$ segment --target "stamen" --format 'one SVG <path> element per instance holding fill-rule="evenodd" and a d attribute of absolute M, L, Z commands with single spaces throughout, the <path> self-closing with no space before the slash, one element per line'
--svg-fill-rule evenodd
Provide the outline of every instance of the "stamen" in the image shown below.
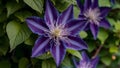
<path fill-rule="evenodd" d="M 56 45 L 60 45 L 59 41 L 61 40 L 59 39 L 63 39 L 67 37 L 65 36 L 68 36 L 68 32 L 66 28 L 64 26 L 66 25 L 58 24 L 60 25 L 56 24 L 52 24 L 50 28 L 50 31 L 48 32 L 46 32 L 46 34 L 51 40 L 52 38 L 55 44 Z"/>
<path fill-rule="evenodd" d="M 93 9 L 91 8 L 87 10 L 84 14 L 84 15 L 88 20 L 90 23 L 96 23 L 94 24 L 99 25 L 99 23 L 102 18 L 100 16 L 100 10 L 97 8 Z"/>

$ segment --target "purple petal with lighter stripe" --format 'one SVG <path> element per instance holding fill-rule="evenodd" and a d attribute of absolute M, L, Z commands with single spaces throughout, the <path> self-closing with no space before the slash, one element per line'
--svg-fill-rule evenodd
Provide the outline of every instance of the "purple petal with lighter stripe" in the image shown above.
<path fill-rule="evenodd" d="M 94 24 L 90 24 L 90 29 L 95 40 L 96 40 L 98 33 L 98 29 L 99 29 L 98 25 Z"/>
<path fill-rule="evenodd" d="M 90 0 L 85 0 L 84 5 L 84 11 L 85 11 L 90 8 L 88 7 L 91 7 L 92 1 Z"/>
<path fill-rule="evenodd" d="M 93 9 L 98 7 L 98 0 L 93 0 L 92 7 Z"/>
<path fill-rule="evenodd" d="M 37 57 L 41 55 L 49 50 L 50 50 L 50 39 L 47 37 L 42 36 L 40 37 L 39 37 L 35 43 L 35 45 L 32 50 L 32 57 Z"/>
<path fill-rule="evenodd" d="M 76 35 L 82 30 L 86 27 L 87 23 L 86 24 L 86 20 L 72 19 L 74 20 L 69 21 L 66 25 L 66 26 L 70 32 L 71 35 Z"/>
<path fill-rule="evenodd" d="M 53 57 L 57 65 L 58 66 L 59 66 L 61 62 L 62 62 L 64 58 L 66 53 L 66 49 L 63 42 L 61 41 L 59 45 L 52 45 L 51 49 L 50 50 Z"/>
<path fill-rule="evenodd" d="M 106 28 L 107 29 L 111 27 L 110 22 L 109 24 L 108 20 L 104 19 L 102 19 L 100 23 L 100 27 Z"/>
<path fill-rule="evenodd" d="M 84 6 L 82 4 L 80 0 L 76 0 L 77 2 L 77 4 L 81 11 L 85 10 L 84 9 Z"/>
<path fill-rule="evenodd" d="M 106 17 L 109 12 L 111 9 L 110 7 L 100 7 L 101 16 L 100 14 L 101 17 Z"/>
<path fill-rule="evenodd" d="M 44 20 L 38 17 L 34 16 L 27 18 L 26 21 L 28 26 L 31 30 L 33 32 L 37 34 L 41 35 L 45 33 L 45 31 L 48 31 L 48 28 L 45 23 Z"/>
<path fill-rule="evenodd" d="M 83 51 L 82 54 L 82 60 L 81 61 L 89 62 L 90 60 L 85 51 Z"/>
<path fill-rule="evenodd" d="M 98 56 L 93 59 L 91 59 L 91 65 L 95 65 L 94 66 L 93 68 L 97 68 L 96 67 L 99 61 L 99 57 Z"/>
<path fill-rule="evenodd" d="M 44 17 L 47 25 L 50 27 L 52 27 L 50 25 L 56 24 L 55 23 L 57 20 L 58 14 L 59 14 L 55 7 L 53 5 L 50 1 L 51 0 L 45 0 L 47 1 L 46 4 L 45 17 Z"/>
<path fill-rule="evenodd" d="M 78 50 L 87 49 L 88 48 L 86 43 L 80 38 L 78 37 L 68 36 L 68 39 L 66 39 L 66 45 L 67 43 L 66 47 L 70 49 Z"/>
<path fill-rule="evenodd" d="M 58 19 L 57 23 L 60 24 L 66 24 L 69 20 L 73 19 L 73 5 L 70 5 L 66 10 L 62 12 Z"/>

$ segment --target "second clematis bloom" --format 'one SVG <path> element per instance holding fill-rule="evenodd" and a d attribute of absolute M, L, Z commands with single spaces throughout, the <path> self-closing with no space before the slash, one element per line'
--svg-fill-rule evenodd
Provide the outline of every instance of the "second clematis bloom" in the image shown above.
<path fill-rule="evenodd" d="M 73 19 L 73 6 L 71 5 L 64 11 L 60 14 L 59 13 L 55 8 L 52 3 L 48 0 L 46 0 L 46 7 L 44 19 L 34 16 L 27 18 L 26 21 L 28 26 L 31 30 L 34 33 L 39 35 L 38 39 L 36 41 L 34 46 L 32 50 L 32 57 L 37 57 L 41 55 L 46 52 L 50 51 L 58 67 L 59 65 L 63 60 L 66 53 L 66 50 L 67 48 L 77 50 L 87 49 L 87 45 L 82 39 L 77 36 L 78 33 L 82 28 L 79 27 L 83 27 L 85 21 L 83 20 L 79 20 Z M 82 24 L 79 24 L 80 23 Z"/>
<path fill-rule="evenodd" d="M 83 51 L 82 54 L 82 59 L 78 62 L 74 59 L 73 58 L 75 66 L 77 68 L 96 68 L 97 64 L 98 64 L 99 60 L 98 56 L 92 59 L 89 59 L 89 58 L 86 53 L 86 52 Z"/>
<path fill-rule="evenodd" d="M 84 4 L 81 3 L 81 0 L 77 0 L 77 3 L 79 7 L 81 12 L 79 16 L 79 19 L 83 20 L 87 20 L 86 21 L 85 27 L 86 25 L 85 29 L 90 29 L 94 38 L 95 39 L 96 39 L 98 34 L 99 28 L 100 27 L 109 28 L 110 26 L 110 25 L 106 18 L 105 18 L 110 10 L 112 9 L 108 7 L 99 7 L 98 2 L 98 0 L 84 0 Z"/>

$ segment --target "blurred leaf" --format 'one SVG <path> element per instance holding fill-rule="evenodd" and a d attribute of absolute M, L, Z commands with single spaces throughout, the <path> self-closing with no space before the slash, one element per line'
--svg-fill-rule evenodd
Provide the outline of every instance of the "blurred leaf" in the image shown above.
<path fill-rule="evenodd" d="M 67 49 L 67 52 L 70 53 L 70 54 L 75 56 L 79 58 L 80 60 L 82 57 L 79 51 L 70 49 Z"/>
<path fill-rule="evenodd" d="M 28 27 L 24 24 L 19 24 L 21 23 L 14 21 L 12 21 L 8 23 L 6 28 L 7 34 L 9 38 L 10 42 L 10 49 L 13 50 L 16 46 L 20 44 L 28 38 L 29 38 L 29 37 L 31 33 L 31 32 Z"/>
<path fill-rule="evenodd" d="M 101 44 L 104 44 L 105 41 L 108 37 L 108 33 L 106 31 L 101 29 L 100 31 L 99 29 L 98 38 L 101 42 Z"/>
<path fill-rule="evenodd" d="M 44 0 L 24 0 L 25 3 L 33 9 L 41 13 L 42 13 L 43 9 Z"/>
<path fill-rule="evenodd" d="M 44 60 L 42 63 L 42 68 L 56 68 L 56 65 L 54 61 L 52 60 Z"/>
<path fill-rule="evenodd" d="M 2 38 L 0 38 L 0 42 L 1 40 L 0 45 L 0 52 L 4 53 L 3 54 L 3 55 L 7 55 L 6 54 L 9 48 L 9 42 L 7 37 L 6 36 L 2 36 Z"/>
<path fill-rule="evenodd" d="M 112 46 L 109 48 L 109 52 L 112 53 L 118 53 L 118 47 L 116 46 Z"/>
<path fill-rule="evenodd" d="M 93 42 L 89 42 L 88 45 L 88 52 L 92 52 L 96 47 L 94 43 Z"/>
<path fill-rule="evenodd" d="M 120 8 L 120 4 L 117 2 L 116 2 L 113 7 L 113 9 Z"/>
<path fill-rule="evenodd" d="M 34 40 L 30 37 L 24 41 L 25 44 L 30 45 L 34 45 Z"/>
<path fill-rule="evenodd" d="M 117 21 L 115 24 L 115 32 L 120 31 L 120 21 Z"/>
<path fill-rule="evenodd" d="M 7 17 L 8 17 L 15 12 L 21 8 L 22 8 L 22 4 L 18 3 L 14 1 L 9 1 L 11 2 L 8 1 L 6 5 L 7 11 Z"/>
<path fill-rule="evenodd" d="M 6 20 L 7 18 L 7 14 L 4 12 L 0 14 L 0 22 L 2 22 Z"/>
<path fill-rule="evenodd" d="M 101 60 L 105 65 L 109 66 L 110 65 L 112 61 L 110 57 L 102 57 Z"/>
<path fill-rule="evenodd" d="M 0 37 L 4 35 L 4 33 L 3 24 L 0 24 Z"/>
<path fill-rule="evenodd" d="M 111 25 L 111 26 L 115 26 L 114 25 L 116 22 L 114 19 L 110 18 L 107 19 Z"/>
<path fill-rule="evenodd" d="M 78 16 L 80 13 L 80 9 L 76 6 L 74 6 L 74 14 L 75 18 L 78 18 Z"/>
<path fill-rule="evenodd" d="M 82 38 L 86 38 L 88 36 L 87 32 L 83 31 L 80 32 L 80 37 Z"/>
<path fill-rule="evenodd" d="M 73 64 L 72 64 L 70 59 L 69 56 L 66 56 L 61 64 L 60 68 L 74 68 Z"/>
<path fill-rule="evenodd" d="M 27 17 L 32 16 L 32 14 L 30 12 L 26 11 L 23 11 L 15 13 L 15 16 L 19 19 L 20 19 L 21 22 L 24 22 Z"/>
<path fill-rule="evenodd" d="M 111 7 L 111 4 L 109 0 L 99 0 L 99 5 L 102 6 Z"/>
<path fill-rule="evenodd" d="M 0 15 L 2 13 L 3 9 L 3 5 L 1 3 L 0 5 Z"/>
<path fill-rule="evenodd" d="M 36 58 L 40 59 L 44 59 L 42 60 L 47 59 L 48 59 L 52 57 L 53 56 L 49 53 L 51 52 L 48 52 Z"/>
<path fill-rule="evenodd" d="M 0 68 L 11 68 L 11 65 L 9 61 L 7 60 L 2 60 L 4 61 L 0 61 Z"/>
<path fill-rule="evenodd" d="M 71 2 L 67 0 L 52 0 L 52 1 L 57 9 L 61 12 L 65 10 L 69 5 L 73 3 L 71 0 Z M 61 7 L 61 5 L 62 5 L 62 6 Z"/>
<path fill-rule="evenodd" d="M 19 0 L 16 0 L 17 3 L 19 3 Z"/>
<path fill-rule="evenodd" d="M 26 58 L 21 58 L 19 61 L 19 66 L 18 64 L 19 68 L 27 68 L 27 67 L 29 63 L 28 59 Z"/>

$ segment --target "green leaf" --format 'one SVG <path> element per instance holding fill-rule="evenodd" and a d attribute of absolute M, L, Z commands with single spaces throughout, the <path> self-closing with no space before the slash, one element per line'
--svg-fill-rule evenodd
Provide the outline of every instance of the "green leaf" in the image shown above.
<path fill-rule="evenodd" d="M 27 67 L 29 63 L 28 59 L 26 58 L 21 58 L 19 61 L 19 66 L 18 64 L 19 68 L 27 68 Z"/>
<path fill-rule="evenodd" d="M 98 38 L 101 42 L 101 44 L 104 44 L 105 41 L 108 37 L 108 33 L 104 30 L 100 29 L 98 34 Z"/>
<path fill-rule="evenodd" d="M 67 52 L 70 53 L 70 54 L 75 56 L 79 58 L 80 60 L 82 57 L 79 51 L 70 49 L 67 49 Z"/>
<path fill-rule="evenodd" d="M 30 37 L 24 41 L 25 44 L 30 45 L 34 45 L 34 40 Z"/>
<path fill-rule="evenodd" d="M 4 35 L 4 33 L 3 24 L 0 24 L 0 37 Z"/>
<path fill-rule="evenodd" d="M 44 0 L 24 0 L 25 3 L 33 9 L 41 13 L 42 13 L 43 9 Z"/>
<path fill-rule="evenodd" d="M 88 52 L 92 52 L 96 47 L 95 43 L 91 42 L 89 42 L 88 45 Z"/>
<path fill-rule="evenodd" d="M 7 60 L 3 60 L 1 61 L 0 62 L 0 68 L 11 68 L 11 65 L 9 61 Z"/>
<path fill-rule="evenodd" d="M 79 12 L 80 14 L 80 9 L 76 6 L 74 6 L 74 14 L 75 18 L 78 18 Z"/>
<path fill-rule="evenodd" d="M 7 18 L 7 16 L 6 12 L 2 12 L 0 15 L 0 22 L 4 22 Z"/>
<path fill-rule="evenodd" d="M 20 3 L 18 3 L 14 1 L 9 1 L 11 2 L 7 2 L 6 6 L 7 10 L 7 17 L 8 17 L 15 12 L 21 8 L 22 8 L 22 4 Z"/>
<path fill-rule="evenodd" d="M 83 31 L 80 32 L 80 37 L 82 38 L 86 38 L 88 36 L 87 32 Z"/>
<path fill-rule="evenodd" d="M 114 45 L 115 46 L 111 46 L 109 49 L 109 52 L 112 53 L 118 53 L 118 47 Z"/>
<path fill-rule="evenodd" d="M 48 52 L 36 58 L 40 59 L 44 59 L 42 60 L 47 59 L 48 59 L 52 57 L 53 56 L 49 53 L 51 52 Z"/>
<path fill-rule="evenodd" d="M 31 32 L 27 26 L 26 27 L 25 23 L 23 24 L 19 24 L 21 23 L 14 21 L 12 21 L 8 23 L 6 28 L 7 34 L 9 38 L 10 42 L 10 49 L 12 50 L 18 45 L 25 41 L 27 39 L 28 39 L 31 33 Z"/>
<path fill-rule="evenodd" d="M 74 68 L 74 67 L 69 56 L 66 56 L 60 66 L 60 68 Z"/>
<path fill-rule="evenodd" d="M 69 5 L 73 3 L 74 2 L 71 2 L 67 0 L 52 0 L 52 2 L 53 2 L 55 7 L 61 12 L 65 10 Z M 61 5 L 62 5 L 62 6 L 61 7 Z"/>
<path fill-rule="evenodd" d="M 101 60 L 105 65 L 109 66 L 110 65 L 112 60 L 110 59 L 112 58 L 106 57 L 102 57 Z"/>
<path fill-rule="evenodd" d="M 20 19 L 21 22 L 24 22 L 27 17 L 32 16 L 32 14 L 30 12 L 26 11 L 23 11 L 15 13 L 15 16 L 19 19 Z"/>
<path fill-rule="evenodd" d="M 102 6 L 111 7 L 111 4 L 109 0 L 99 0 L 99 6 Z"/>
<path fill-rule="evenodd" d="M 115 20 L 111 18 L 107 18 L 107 19 L 111 25 L 111 26 L 115 26 L 113 25 L 117 22 Z"/>
<path fill-rule="evenodd" d="M 3 55 L 7 55 L 6 54 L 9 48 L 9 42 L 7 37 L 6 36 L 2 36 L 0 39 L 0 53 L 1 51 Z"/>
<path fill-rule="evenodd" d="M 115 31 L 117 31 L 115 32 L 120 31 L 120 21 L 117 21 L 114 26 L 115 26 Z"/>
<path fill-rule="evenodd" d="M 56 68 L 56 65 L 53 60 L 49 59 L 51 60 L 44 60 L 42 63 L 42 68 Z"/>

